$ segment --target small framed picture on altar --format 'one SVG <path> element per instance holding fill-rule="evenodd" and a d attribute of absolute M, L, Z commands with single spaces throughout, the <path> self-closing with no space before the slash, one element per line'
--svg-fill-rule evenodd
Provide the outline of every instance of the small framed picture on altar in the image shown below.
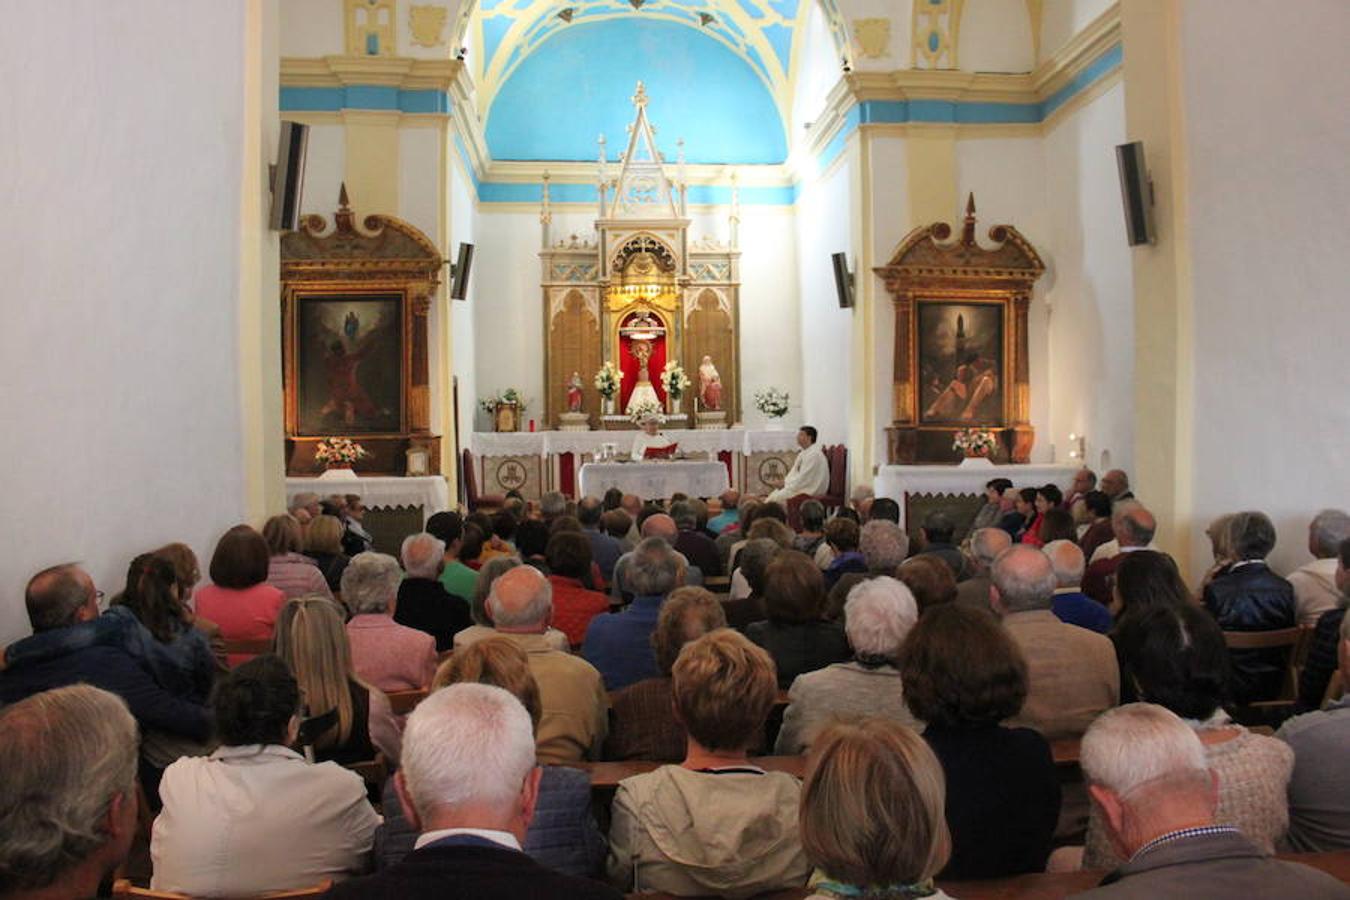
<path fill-rule="evenodd" d="M 1005 394 L 1007 379 L 1005 368 L 1006 303 L 956 299 L 918 299 L 915 335 L 919 420 L 924 425 L 999 426 L 1006 421 Z"/>
<path fill-rule="evenodd" d="M 430 450 L 424 446 L 412 446 L 406 452 L 406 476 L 411 477 L 427 476 L 430 472 Z"/>

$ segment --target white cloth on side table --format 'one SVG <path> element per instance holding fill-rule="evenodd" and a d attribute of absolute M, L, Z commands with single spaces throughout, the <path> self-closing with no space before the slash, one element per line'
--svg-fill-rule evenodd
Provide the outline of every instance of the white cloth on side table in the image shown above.
<path fill-rule="evenodd" d="M 694 497 L 713 497 L 728 489 L 730 485 L 727 467 L 721 462 L 664 461 L 645 463 L 589 463 L 581 467 L 579 474 L 580 492 L 582 496 L 602 497 L 609 488 L 617 488 L 626 493 L 634 494 L 646 500 L 667 498 L 679 491 Z"/>

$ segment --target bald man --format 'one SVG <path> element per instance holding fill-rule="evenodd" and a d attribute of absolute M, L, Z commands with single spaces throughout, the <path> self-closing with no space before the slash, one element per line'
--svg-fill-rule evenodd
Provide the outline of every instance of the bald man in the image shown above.
<path fill-rule="evenodd" d="M 1081 548 L 1074 542 L 1067 540 L 1055 540 L 1041 548 L 1050 561 L 1057 579 L 1052 608 L 1054 613 L 1061 621 L 1091 630 L 1100 634 L 1106 634 L 1112 629 L 1113 617 L 1109 610 L 1080 591 L 1085 569 L 1085 559 Z"/>
<path fill-rule="evenodd" d="M 1015 545 L 1001 554 L 993 564 L 991 606 L 1026 659 L 1028 670 L 1028 693 L 1021 713 L 1008 724 L 1034 728 L 1048 740 L 1080 737 L 1095 717 L 1118 702 L 1119 674 L 1114 647 L 1107 637 L 1059 620 L 1052 609 L 1057 580 L 1051 561 L 1041 550 L 1027 545 Z"/>
<path fill-rule="evenodd" d="M 1156 530 L 1156 519 L 1146 508 L 1134 501 L 1124 501 L 1113 510 L 1111 522 L 1114 540 L 1099 547 L 1087 569 L 1083 581 L 1083 592 L 1103 606 L 1111 606 L 1115 571 L 1128 553 L 1147 549 L 1156 550 L 1153 541 Z M 1115 545 L 1116 551 L 1102 555 L 1104 550 L 1111 544 Z"/>
<path fill-rule="evenodd" d="M 487 608 L 497 632 L 524 650 L 539 689 L 542 714 L 537 731 L 537 752 L 540 765 L 568 765 L 595 758 L 606 736 L 608 700 L 601 674 L 583 658 L 553 648 L 545 638 L 552 615 L 552 591 L 548 580 L 533 566 L 517 566 L 496 579 L 487 598 Z"/>

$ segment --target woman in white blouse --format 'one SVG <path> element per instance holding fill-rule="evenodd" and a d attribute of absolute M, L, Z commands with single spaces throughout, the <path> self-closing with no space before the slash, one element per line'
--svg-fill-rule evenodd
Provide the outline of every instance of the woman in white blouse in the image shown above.
<path fill-rule="evenodd" d="M 221 746 L 208 757 L 182 757 L 165 770 L 159 791 L 164 805 L 152 831 L 153 889 L 180 892 L 195 896 L 237 896 L 304 887 L 366 871 L 379 817 L 370 805 L 362 778 L 332 762 L 311 764 L 291 748 L 299 725 L 300 691 L 288 665 L 275 655 L 262 655 L 238 667 L 219 680 L 212 701 Z"/>

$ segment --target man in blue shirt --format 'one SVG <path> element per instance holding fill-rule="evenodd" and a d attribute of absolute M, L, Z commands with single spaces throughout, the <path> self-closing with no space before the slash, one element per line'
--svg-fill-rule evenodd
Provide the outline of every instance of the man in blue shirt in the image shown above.
<path fill-rule="evenodd" d="M 651 641 L 661 606 L 666 596 L 684 581 L 684 562 L 664 538 L 651 537 L 643 540 L 628 558 L 624 573 L 625 584 L 634 594 L 634 600 L 622 612 L 599 615 L 590 621 L 582 648 L 582 656 L 602 674 L 607 691 L 614 691 L 659 674 Z"/>
<path fill-rule="evenodd" d="M 623 554 L 623 550 L 619 542 L 601 529 L 601 518 L 604 512 L 602 502 L 595 497 L 585 497 L 577 504 L 577 517 L 591 546 L 592 556 L 598 566 L 607 584 L 613 582 L 614 568 L 618 560 Z M 595 590 L 601 590 L 600 586 L 595 586 Z"/>
<path fill-rule="evenodd" d="M 1052 602 L 1052 611 L 1061 621 L 1103 634 L 1111 630 L 1113 618 L 1109 610 L 1080 590 L 1085 567 L 1085 557 L 1079 545 L 1067 540 L 1056 540 L 1044 546 L 1043 551 L 1050 560 L 1058 583 Z"/>

